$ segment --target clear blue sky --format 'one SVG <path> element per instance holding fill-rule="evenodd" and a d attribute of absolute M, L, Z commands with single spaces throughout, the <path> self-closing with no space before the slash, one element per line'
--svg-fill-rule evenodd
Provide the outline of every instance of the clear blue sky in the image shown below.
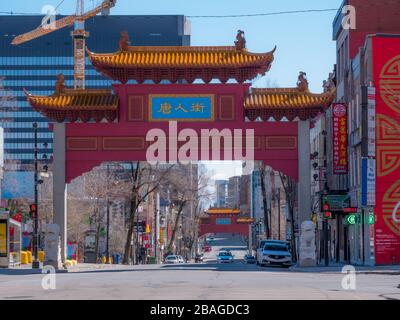
<path fill-rule="evenodd" d="M 323 81 L 332 69 L 335 62 L 335 46 L 332 40 L 332 21 L 336 12 L 326 12 L 324 13 L 309 13 L 256 17 L 218 19 L 214 18 L 191 18 L 192 28 L 192 45 L 232 45 L 238 29 L 245 30 L 248 50 L 255 52 L 263 52 L 271 50 L 277 44 L 276 58 L 271 70 L 265 79 L 257 80 L 256 86 L 264 86 L 268 83 L 282 87 L 295 85 L 299 71 L 307 72 L 311 90 L 319 92 Z M 245 14 L 312 9 L 339 8 L 342 0 L 249 0 L 245 1 L 233 0 L 160 0 L 141 1 L 131 0 L 118 0 L 116 7 L 112 9 L 112 14 L 181 14 L 189 16 L 194 15 L 216 15 Z M 57 6 L 61 0 L 19 0 L 7 1 L 1 0 L 0 5 L 0 11 L 40 13 L 43 6 L 49 4 Z M 65 0 L 57 11 L 62 14 L 72 14 L 75 10 L 76 0 Z M 101 0 L 85 0 L 85 5 L 88 9 Z"/>
<path fill-rule="evenodd" d="M 319 93 L 322 89 L 322 82 L 332 70 L 335 63 L 335 44 L 332 40 L 332 22 L 336 12 L 326 12 L 324 13 L 309 13 L 256 17 L 218 19 L 214 18 L 191 18 L 192 30 L 192 45 L 233 45 L 238 28 L 245 31 L 248 50 L 255 52 L 263 52 L 271 50 L 277 44 L 277 50 L 272 68 L 265 78 L 259 79 L 255 84 L 256 86 L 277 85 L 281 87 L 290 86 L 295 86 L 299 71 L 307 72 L 311 90 Z M 198 15 L 212 15 L 249 14 L 314 9 L 340 8 L 342 0 L 249 0 L 245 1 L 231 0 L 152 0 L 145 1 L 127 0 L 117 0 L 117 6 L 112 9 L 112 14 L 182 14 L 187 16 Z M 0 0 L 0 11 L 7 11 L 35 13 L 40 13 L 43 6 L 49 4 L 57 6 L 61 0 L 16 0 L 10 1 Z M 240 173 L 234 169 L 241 166 L 225 163 L 209 165 L 209 169 L 213 169 L 217 179 L 227 177 Z M 59 14 L 70 14 L 75 12 L 76 0 L 65 0 L 58 10 Z M 86 8 L 91 8 L 101 0 L 85 0 Z"/>

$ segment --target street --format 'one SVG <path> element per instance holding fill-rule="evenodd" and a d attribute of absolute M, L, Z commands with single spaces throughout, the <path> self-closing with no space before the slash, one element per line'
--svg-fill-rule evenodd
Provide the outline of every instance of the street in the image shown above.
<path fill-rule="evenodd" d="M 362 274 L 356 274 L 356 290 L 344 290 L 341 285 L 344 275 L 337 271 L 314 272 L 310 271 L 301 272 L 294 269 L 266 268 L 243 264 L 239 257 L 246 250 L 239 250 L 244 245 L 239 237 L 228 239 L 215 236 L 213 251 L 206 256 L 207 261 L 202 264 L 151 265 L 125 266 L 120 265 L 102 269 L 80 267 L 68 273 L 56 274 L 56 290 L 43 290 L 41 284 L 43 276 L 39 274 L 14 275 L 4 270 L 0 270 L 0 299 L 145 299 L 158 300 L 162 299 L 173 300 L 230 300 L 254 299 L 259 300 L 280 299 L 335 300 L 348 299 L 352 300 L 369 299 L 400 299 L 400 273 Z M 215 253 L 222 247 L 231 247 L 236 259 L 234 264 L 215 264 Z"/>

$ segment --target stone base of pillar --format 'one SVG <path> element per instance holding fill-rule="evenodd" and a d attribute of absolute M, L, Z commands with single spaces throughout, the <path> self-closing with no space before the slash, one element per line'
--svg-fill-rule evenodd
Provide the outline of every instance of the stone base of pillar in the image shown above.
<path fill-rule="evenodd" d="M 60 269 L 64 269 L 62 262 L 61 255 L 60 231 L 58 224 L 47 224 L 45 227 L 46 232 L 45 233 L 45 259 L 44 266 L 48 265 L 53 267 L 57 270 Z"/>
<path fill-rule="evenodd" d="M 61 261 L 61 258 L 60 261 L 45 261 L 43 265 L 44 267 L 49 266 L 53 267 L 56 270 L 63 270 L 65 269 Z"/>
<path fill-rule="evenodd" d="M 315 224 L 311 221 L 304 221 L 301 225 L 300 241 L 299 260 L 299 267 L 316 267 L 316 257 L 315 234 Z"/>

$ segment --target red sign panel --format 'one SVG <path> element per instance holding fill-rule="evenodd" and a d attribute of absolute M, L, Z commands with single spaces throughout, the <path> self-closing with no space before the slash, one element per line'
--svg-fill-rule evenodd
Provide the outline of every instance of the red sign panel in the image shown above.
<path fill-rule="evenodd" d="M 373 37 L 373 71 L 376 90 L 376 194 L 375 221 L 375 262 L 379 265 L 396 263 L 400 264 L 400 216 L 400 212 L 396 212 L 400 201 L 400 78 L 400 37 L 378 37 Z"/>
<path fill-rule="evenodd" d="M 347 174 L 348 170 L 348 164 L 347 147 L 348 143 L 347 138 L 347 106 L 344 104 L 334 104 L 333 107 L 333 174 Z"/>

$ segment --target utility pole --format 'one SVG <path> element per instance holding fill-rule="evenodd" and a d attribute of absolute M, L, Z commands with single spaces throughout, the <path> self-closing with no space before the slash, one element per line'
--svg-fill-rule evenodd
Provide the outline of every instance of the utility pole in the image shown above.
<path fill-rule="evenodd" d="M 140 255 L 139 248 L 139 210 L 137 210 L 136 219 L 136 233 L 135 250 L 135 264 L 138 265 L 139 263 L 139 253 Z"/>
<path fill-rule="evenodd" d="M 159 232 L 158 234 L 159 224 L 159 208 L 160 200 L 159 193 L 157 190 L 156 197 L 154 212 L 154 252 L 155 260 L 156 264 L 158 261 L 158 251 L 157 253 L 158 248 Z"/>
<path fill-rule="evenodd" d="M 281 240 L 281 205 L 280 192 L 280 188 L 278 188 L 277 191 L 278 210 L 278 240 Z"/>
<path fill-rule="evenodd" d="M 38 148 L 37 144 L 38 140 L 37 134 L 38 128 L 37 122 L 33 123 L 34 135 L 34 202 L 36 209 L 34 219 L 34 223 L 33 246 L 33 255 L 34 259 L 32 262 L 32 269 L 40 269 L 40 263 L 38 259 L 38 210 L 38 187 L 39 183 L 38 174 Z"/>

